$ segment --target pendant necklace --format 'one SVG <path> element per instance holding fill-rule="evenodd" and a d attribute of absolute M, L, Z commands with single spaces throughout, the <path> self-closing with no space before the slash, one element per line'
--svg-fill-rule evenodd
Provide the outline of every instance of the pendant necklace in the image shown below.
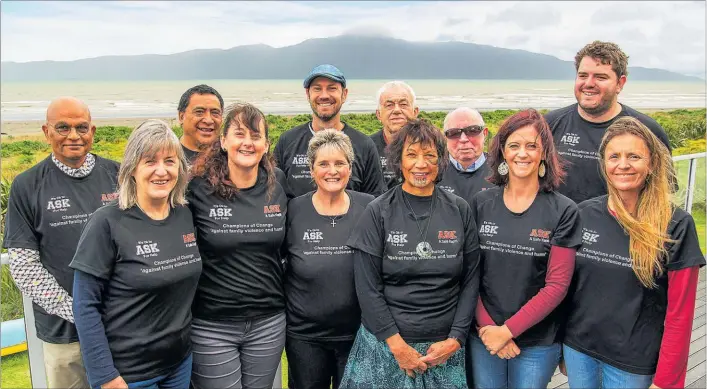
<path fill-rule="evenodd" d="M 336 223 L 336 220 L 342 215 L 337 215 L 333 217 L 331 217 L 331 223 L 332 227 L 335 227 Z"/>
<path fill-rule="evenodd" d="M 406 205 L 413 214 L 418 230 L 420 234 L 420 241 L 416 247 L 416 252 L 419 257 L 424 259 L 428 259 L 432 257 L 432 248 L 430 244 L 426 240 L 427 232 L 429 227 L 436 202 L 436 188 L 434 188 L 432 196 L 432 203 L 430 209 L 428 218 L 427 223 L 424 229 L 424 233 L 419 223 L 418 218 L 412 207 L 408 201 L 406 195 L 403 190 L 403 198 Z"/>

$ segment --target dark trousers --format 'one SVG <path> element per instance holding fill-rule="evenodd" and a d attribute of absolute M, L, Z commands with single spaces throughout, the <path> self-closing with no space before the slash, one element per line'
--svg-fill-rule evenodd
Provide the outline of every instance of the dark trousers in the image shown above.
<path fill-rule="evenodd" d="M 288 385 L 290 389 L 326 389 L 339 387 L 354 340 L 342 341 L 321 341 L 296 339 L 288 335 L 285 348 L 288 362 Z"/>

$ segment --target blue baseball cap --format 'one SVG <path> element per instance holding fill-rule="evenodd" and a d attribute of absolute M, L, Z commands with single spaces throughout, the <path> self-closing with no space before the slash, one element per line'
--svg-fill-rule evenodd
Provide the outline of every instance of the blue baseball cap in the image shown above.
<path fill-rule="evenodd" d="M 325 77 L 333 81 L 341 83 L 343 88 L 347 87 L 346 86 L 346 80 L 343 74 L 339 69 L 332 65 L 328 64 L 323 64 L 317 66 L 311 70 L 309 74 L 305 79 L 303 83 L 304 88 L 308 88 L 313 80 L 318 77 Z"/>

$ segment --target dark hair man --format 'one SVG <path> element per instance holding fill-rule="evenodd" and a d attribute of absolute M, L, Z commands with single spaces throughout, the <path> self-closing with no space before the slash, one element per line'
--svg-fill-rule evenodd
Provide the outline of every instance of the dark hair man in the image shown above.
<path fill-rule="evenodd" d="M 575 57 L 576 77 L 574 91 L 577 103 L 548 113 L 545 117 L 551 128 L 558 152 L 569 162 L 566 168 L 567 174 L 565 181 L 558 191 L 578 203 L 607 193 L 606 185 L 600 174 L 598 156 L 599 145 L 607 127 L 620 117 L 625 116 L 635 117 L 645 125 L 671 150 L 667 135 L 660 125 L 652 118 L 618 102 L 618 96 L 627 81 L 628 56 L 613 42 L 594 41 L 580 50 Z"/>
<path fill-rule="evenodd" d="M 178 107 L 178 116 L 179 122 L 183 130 L 183 134 L 180 141 L 188 160 L 193 161 L 199 153 L 210 146 L 218 139 L 221 125 L 224 106 L 224 102 L 222 96 L 213 88 L 207 85 L 201 84 L 190 88 L 184 92 L 180 99 Z"/>

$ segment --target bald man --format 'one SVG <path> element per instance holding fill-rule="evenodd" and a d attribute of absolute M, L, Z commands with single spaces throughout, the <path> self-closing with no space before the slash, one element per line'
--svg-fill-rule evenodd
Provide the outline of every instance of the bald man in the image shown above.
<path fill-rule="evenodd" d="M 90 153 L 96 128 L 91 123 L 91 113 L 83 101 L 70 97 L 62 97 L 51 102 L 47 110 L 46 123 L 41 127 L 53 151 L 49 156 L 15 178 L 10 188 L 3 245 L 10 253 L 10 272 L 19 289 L 33 301 L 36 331 L 43 344 L 48 388 L 85 388 L 89 387 L 80 352 L 77 332 L 73 322 L 72 298 L 73 270 L 68 266 L 74 255 L 82 229 L 89 216 L 98 208 L 117 198 L 116 187 L 119 164 Z"/>
<path fill-rule="evenodd" d="M 484 151 L 484 147 L 488 134 L 488 130 L 480 113 L 472 108 L 462 107 L 450 112 L 445 118 L 443 126 L 444 133 L 447 140 L 447 146 L 449 153 L 450 165 L 445 172 L 443 178 L 438 186 L 463 198 L 468 202 L 477 192 L 493 187 L 486 179 L 490 174 Z"/>

